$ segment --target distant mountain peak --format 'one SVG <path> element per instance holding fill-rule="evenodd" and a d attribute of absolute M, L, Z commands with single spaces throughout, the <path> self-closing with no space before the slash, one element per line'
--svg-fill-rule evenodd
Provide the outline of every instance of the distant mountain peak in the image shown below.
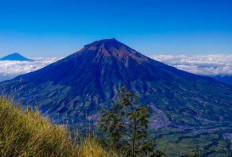
<path fill-rule="evenodd" d="M 12 55 L 17 55 L 21 56 L 19 53 L 15 52 L 15 53 L 10 54 Z"/>
<path fill-rule="evenodd" d="M 6 56 L 2 58 L 0 58 L 0 60 L 5 61 L 9 60 L 10 61 L 34 61 L 31 59 L 29 59 L 16 52 L 17 53 L 13 53 Z"/>

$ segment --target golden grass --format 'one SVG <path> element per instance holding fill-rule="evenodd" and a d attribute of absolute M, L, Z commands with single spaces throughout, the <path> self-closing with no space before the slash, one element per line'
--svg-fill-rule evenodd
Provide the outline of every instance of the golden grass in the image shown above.
<path fill-rule="evenodd" d="M 106 151 L 100 146 L 99 145 L 97 141 L 92 138 L 86 138 L 81 144 L 80 150 L 81 154 L 81 156 L 86 157 L 117 157 L 117 155 L 113 153 L 110 153 Z"/>
<path fill-rule="evenodd" d="M 16 156 L 29 157 L 29 156 L 38 157 L 100 157 L 107 157 L 112 156 L 103 149 L 96 141 L 89 138 L 85 139 L 79 146 L 73 142 L 67 130 L 64 126 L 60 126 L 51 124 L 47 118 L 42 117 L 38 111 L 33 112 L 28 109 L 24 112 L 20 106 L 14 108 L 9 101 L 0 97 L 0 157 Z"/>

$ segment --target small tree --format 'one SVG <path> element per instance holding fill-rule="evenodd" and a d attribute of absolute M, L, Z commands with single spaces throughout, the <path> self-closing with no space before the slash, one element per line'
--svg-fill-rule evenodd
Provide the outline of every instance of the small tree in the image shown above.
<path fill-rule="evenodd" d="M 161 156 L 163 152 L 156 152 L 154 148 L 155 146 L 155 140 L 148 138 L 147 134 L 148 130 L 148 125 L 149 111 L 150 107 L 147 107 L 139 103 L 138 102 L 138 97 L 133 95 L 123 87 L 120 91 L 119 101 L 115 101 L 114 105 L 111 106 L 109 110 L 102 110 L 101 113 L 100 124 L 100 128 L 105 134 L 107 138 L 107 143 L 112 150 L 119 153 L 121 155 L 129 156 L 133 157 L 146 155 L 155 156 Z"/>

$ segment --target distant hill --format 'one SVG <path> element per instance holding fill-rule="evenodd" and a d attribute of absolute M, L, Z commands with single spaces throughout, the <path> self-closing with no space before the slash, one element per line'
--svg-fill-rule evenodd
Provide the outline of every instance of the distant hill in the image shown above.
<path fill-rule="evenodd" d="M 86 127 L 86 116 L 95 124 L 98 114 L 98 110 L 102 108 L 108 108 L 111 103 L 116 99 L 120 88 L 124 86 L 133 93 L 137 93 L 142 103 L 151 107 L 151 126 L 153 130 L 151 134 L 160 129 L 154 136 L 163 139 L 157 142 L 167 146 L 168 150 L 163 150 L 173 157 L 176 153 L 180 153 L 176 156 L 186 155 L 187 152 L 174 152 L 180 150 L 186 150 L 186 145 L 193 148 L 195 147 L 194 139 L 199 138 L 198 146 L 205 150 L 203 155 L 207 156 L 210 152 L 215 154 L 216 149 L 221 150 L 220 154 L 224 154 L 232 153 L 224 139 L 230 139 L 230 132 L 232 132 L 232 87 L 211 78 L 192 74 L 161 63 L 143 55 L 135 50 L 114 39 L 104 39 L 87 45 L 79 51 L 67 57 L 41 69 L 15 78 L 11 80 L 0 83 L 0 88 L 4 93 L 12 96 L 15 100 L 19 100 L 24 105 L 37 106 L 43 114 L 48 115 L 56 123 L 61 123 L 74 124 L 82 128 Z M 178 147 L 173 151 L 174 146 Z M 204 139 L 208 139 L 209 143 Z"/>
<path fill-rule="evenodd" d="M 18 53 L 14 53 L 9 55 L 8 55 L 2 58 L 0 58 L 0 61 L 7 61 L 5 60 L 14 61 L 34 61 L 31 59 L 29 59 L 25 57 Z"/>
<path fill-rule="evenodd" d="M 219 76 L 214 76 L 215 79 L 222 82 L 226 83 L 230 85 L 232 85 L 232 75 L 217 75 Z"/>

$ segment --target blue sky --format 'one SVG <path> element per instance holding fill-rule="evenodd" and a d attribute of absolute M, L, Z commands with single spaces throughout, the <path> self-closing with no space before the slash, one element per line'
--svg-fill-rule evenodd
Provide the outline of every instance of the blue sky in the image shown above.
<path fill-rule="evenodd" d="M 20 0 L 0 1 L 0 2 L 0 57 L 13 52 L 19 52 L 26 56 L 34 57 L 37 56 L 47 57 L 56 56 L 66 56 L 80 49 L 84 45 L 96 40 L 107 38 L 116 38 L 135 49 L 147 55 L 160 54 L 232 54 L 232 0 Z"/>

